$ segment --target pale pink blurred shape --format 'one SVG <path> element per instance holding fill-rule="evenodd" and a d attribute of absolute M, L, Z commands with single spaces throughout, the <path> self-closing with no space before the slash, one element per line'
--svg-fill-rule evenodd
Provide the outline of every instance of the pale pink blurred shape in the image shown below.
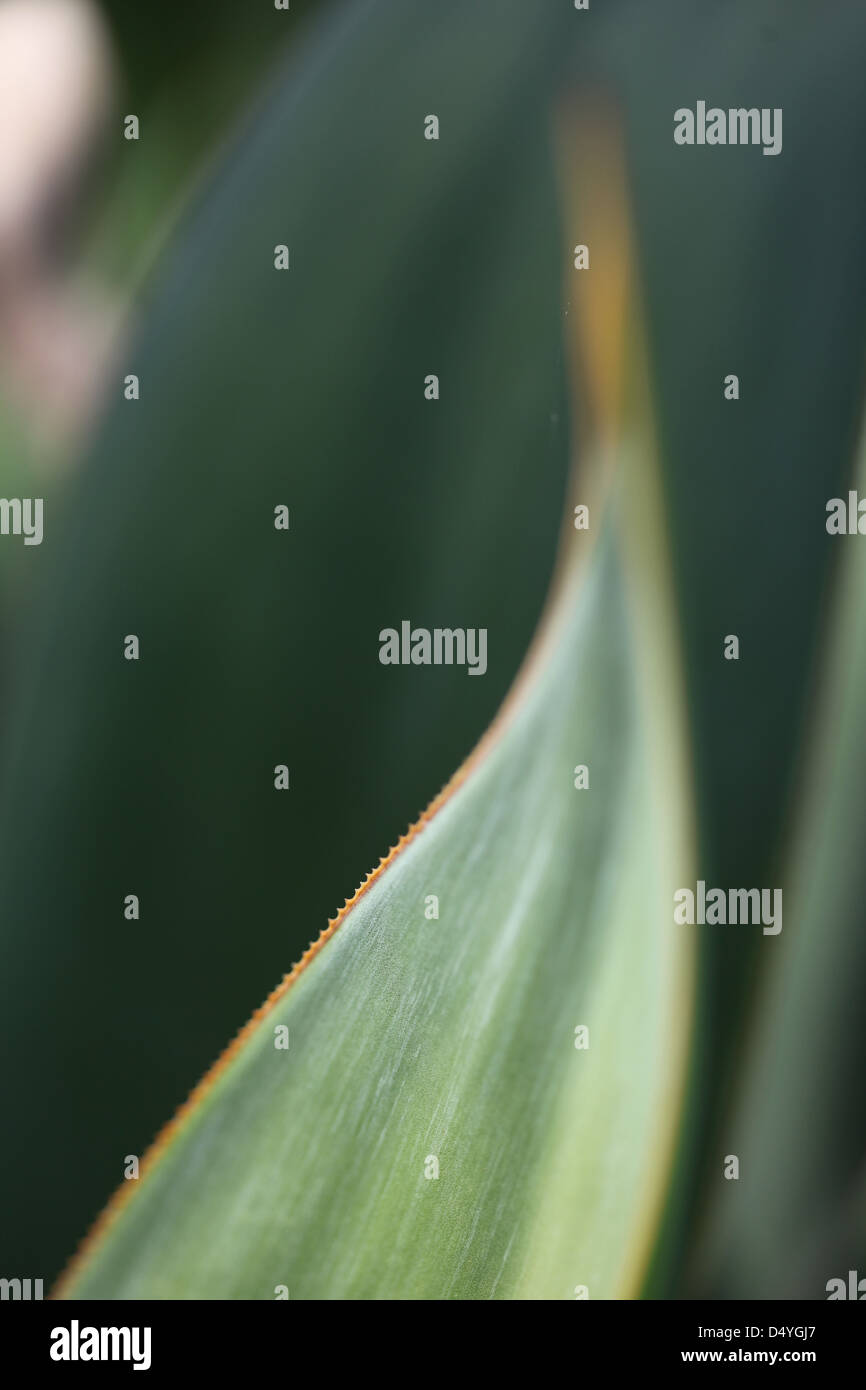
<path fill-rule="evenodd" d="M 59 198 L 72 196 L 89 147 L 108 119 L 113 97 L 113 59 L 103 21 L 91 0 L 0 0 L 0 386 L 15 400 L 38 434 L 72 436 L 87 419 L 106 368 L 116 315 L 99 296 L 66 282 L 47 254 L 46 224 Z"/>
<path fill-rule="evenodd" d="M 95 7 L 86 0 L 0 0 L 0 246 L 7 247 L 11 239 L 17 239 L 38 214 L 47 188 L 62 178 L 105 113 L 110 96 L 110 55 L 103 26 Z"/>

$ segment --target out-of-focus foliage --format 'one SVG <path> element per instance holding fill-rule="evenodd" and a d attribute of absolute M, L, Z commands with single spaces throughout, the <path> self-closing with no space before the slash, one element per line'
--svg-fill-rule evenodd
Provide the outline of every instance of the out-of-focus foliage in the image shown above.
<path fill-rule="evenodd" d="M 711 1295 L 732 1287 L 745 1297 L 764 1297 L 769 1289 L 785 1298 L 821 1298 L 829 1280 L 863 1267 L 866 1244 L 866 1124 L 860 1099 L 866 1044 L 862 1023 L 866 949 L 861 907 L 866 891 L 862 838 L 864 773 L 863 712 L 866 693 L 866 557 L 855 539 L 844 539 L 816 718 L 817 736 L 799 779 L 798 812 L 785 871 L 785 893 L 793 909 L 762 1006 L 750 1031 L 741 1102 L 725 1133 L 726 1148 L 740 1156 L 741 1180 L 727 1185 L 713 1205 L 708 1252 L 700 1251 L 704 1290 Z M 857 470 L 852 482 L 862 497 L 866 491 L 866 449 L 861 441 Z"/>

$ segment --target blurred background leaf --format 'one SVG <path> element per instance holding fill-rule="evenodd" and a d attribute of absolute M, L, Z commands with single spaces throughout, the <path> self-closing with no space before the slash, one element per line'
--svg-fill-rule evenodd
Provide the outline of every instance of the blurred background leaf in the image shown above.
<path fill-rule="evenodd" d="M 866 962 L 864 858 L 862 848 L 864 761 L 862 730 L 866 677 L 866 562 L 856 539 L 842 538 L 834 605 L 813 744 L 801 770 L 797 798 L 798 816 L 784 875 L 787 901 L 793 905 L 778 962 L 749 1034 L 749 1067 L 742 1078 L 740 1102 L 726 1132 L 726 1146 L 740 1157 L 740 1181 L 725 1184 L 710 1209 L 706 1247 L 700 1254 L 701 1289 L 711 1297 L 734 1287 L 743 1297 L 821 1298 L 831 1278 L 847 1280 L 850 1269 L 863 1271 L 866 1252 L 866 1121 L 860 1101 L 866 1042 L 862 1021 L 862 993 Z M 861 439 L 854 483 L 862 497 L 866 491 L 866 449 Z"/>

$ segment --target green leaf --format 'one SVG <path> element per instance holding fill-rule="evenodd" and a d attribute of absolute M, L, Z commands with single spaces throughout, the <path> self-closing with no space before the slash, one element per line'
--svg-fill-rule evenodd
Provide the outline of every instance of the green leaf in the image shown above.
<path fill-rule="evenodd" d="M 15 622 L 0 746 L 0 1013 L 19 1063 L 0 1072 L 0 1110 L 11 1117 L 0 1153 L 0 1185 L 18 1196 L 3 1222 L 3 1263 L 53 1279 L 121 1174 L 123 1154 L 140 1153 L 229 1038 L 387 845 L 429 801 L 491 723 L 531 640 L 550 580 L 569 458 L 561 320 L 562 266 L 547 109 L 561 13 L 539 16 L 517 0 L 436 14 L 415 0 L 351 1 L 309 28 L 229 147 L 190 196 L 185 214 L 138 303 L 137 325 L 107 386 L 107 413 L 80 475 L 8 495 L 45 494 L 45 544 L 0 550 L 40 580 L 22 604 L 8 603 Z M 419 625 L 482 625 L 490 631 L 488 674 L 469 680 L 461 667 L 385 668 L 376 660 L 378 630 L 407 616 Z M 149 136 L 117 155 L 148 184 Z M 423 114 L 439 108 L 450 138 L 424 141 Z M 293 250 L 289 275 L 273 270 L 273 245 L 286 240 Z M 272 768 L 290 763 L 292 793 L 276 795 Z M 123 635 L 141 636 L 141 662 L 122 660 Z M 141 376 L 141 400 L 123 400 L 125 372 Z M 126 894 L 140 896 L 141 925 L 123 919 Z M 276 503 L 291 506 L 291 531 L 273 530 Z M 424 399 L 424 376 L 441 373 L 441 400 Z M 57 1070 L 56 1037 L 70 1039 L 69 1064 Z"/>
<path fill-rule="evenodd" d="M 625 283 L 622 238 L 596 235 L 609 258 L 572 314 L 576 344 L 605 340 L 588 378 L 598 437 L 581 473 L 579 500 L 590 505 L 590 531 L 566 530 L 555 595 L 515 689 L 477 752 L 266 1004 L 157 1143 L 138 1182 L 127 1183 L 60 1292 L 72 1298 L 272 1298 L 283 1285 L 291 1298 L 573 1298 L 582 1285 L 592 1299 L 635 1295 L 650 1255 L 677 1127 L 691 1017 L 694 936 L 673 923 L 673 891 L 691 875 L 690 818 L 680 699 L 650 424 L 636 329 L 621 333 Z M 574 787 L 577 764 L 589 766 L 589 788 Z M 438 919 L 424 914 L 432 894 L 438 898 Z M 276 1047 L 278 1029 L 288 1029 L 289 1049 Z M 627 377 L 627 413 L 619 405 L 622 376 Z M 588 1029 L 589 1047 L 578 1048 L 580 1026 Z"/>

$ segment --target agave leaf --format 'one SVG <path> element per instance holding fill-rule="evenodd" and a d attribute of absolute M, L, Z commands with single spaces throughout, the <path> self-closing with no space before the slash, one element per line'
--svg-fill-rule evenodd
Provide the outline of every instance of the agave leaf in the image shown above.
<path fill-rule="evenodd" d="M 851 103 L 862 61 L 861 15 L 829 27 L 806 10 L 771 44 L 752 0 L 709 14 L 694 6 L 531 7 L 520 0 L 431 8 L 417 0 L 353 0 L 297 56 L 204 197 L 148 296 L 133 360 L 146 386 L 134 412 L 117 398 L 66 524 L 55 484 L 47 491 L 48 539 L 25 563 L 50 574 L 42 603 L 19 611 L 22 674 L 8 716 L 0 808 L 0 1008 L 20 1061 L 1 1078 L 0 1106 L 11 1118 L 0 1162 L 0 1183 L 17 1195 L 3 1222 L 4 1263 L 48 1274 L 118 1171 L 276 973 L 302 949 L 314 924 L 473 744 L 509 681 L 539 610 L 565 453 L 557 339 L 555 221 L 545 150 L 547 102 L 566 71 L 614 78 L 628 113 L 645 282 L 651 294 L 654 368 L 701 788 L 702 876 L 717 882 L 759 882 L 775 845 L 804 710 L 828 558 L 813 505 L 839 489 L 862 353 L 865 194 L 849 178 L 862 133 Z M 418 622 L 481 621 L 491 626 L 491 665 L 485 681 L 425 680 L 370 663 L 368 637 L 397 595 Z M 692 1147 L 703 1150 L 728 1068 L 756 943 L 723 934 L 701 938 L 704 991 Z M 709 157 L 673 145 L 670 116 L 684 84 L 750 106 L 759 74 L 766 101 L 791 112 L 783 158 Z M 132 243 L 144 165 L 162 170 L 153 118 L 109 218 Z M 822 274 L 803 295 L 803 238 L 790 230 L 803 187 L 817 187 L 833 213 L 809 226 L 808 254 Z M 294 504 L 291 547 L 261 547 L 261 519 L 280 497 Z M 266 251 L 285 236 L 297 255 L 288 304 L 274 293 Z M 115 644 L 130 625 L 149 631 L 147 658 L 132 682 Z M 266 773 L 287 752 L 303 795 L 275 804 Z M 737 630 L 749 657 L 719 679 L 719 636 Z M 417 387 L 429 363 L 441 364 L 445 389 L 433 415 Z M 443 141 L 418 158 L 420 114 L 443 113 Z M 140 933 L 120 925 L 118 905 L 132 888 L 147 906 Z M 683 1237 L 693 1227 L 688 1163 L 676 1188 Z M 721 398 L 721 377 L 734 368 L 745 386 L 735 409 Z M 57 1071 L 57 1037 L 70 1039 L 68 1065 Z M 178 796 L 179 749 L 188 775 Z"/>
<path fill-rule="evenodd" d="M 595 238 L 610 262 L 572 310 L 573 349 L 596 352 L 587 380 L 597 438 L 579 486 L 593 518 L 589 533 L 567 532 L 555 595 L 516 687 L 475 755 L 374 873 L 243 1032 L 155 1146 L 141 1182 L 124 1187 L 59 1292 L 71 1298 L 273 1298 L 282 1286 L 295 1298 L 569 1298 L 582 1285 L 593 1299 L 637 1293 L 649 1252 L 676 1130 L 690 1019 L 693 938 L 672 923 L 672 894 L 691 864 L 687 775 L 646 389 L 634 321 L 624 333 L 627 279 L 622 200 L 608 172 L 596 208 L 609 233 Z M 575 789 L 574 767 L 589 766 L 590 788 Z M 432 894 L 438 899 L 438 919 L 424 914 Z"/>
<path fill-rule="evenodd" d="M 92 451 L 68 490 L 58 475 L 45 480 L 46 541 L 40 547 L 0 544 L 0 557 L 40 582 L 6 607 L 16 622 L 5 664 L 12 677 L 0 727 L 0 1016 L 19 1063 L 0 1072 L 0 1110 L 11 1118 L 0 1154 L 0 1188 L 17 1194 L 0 1223 L 0 1265 L 53 1279 L 122 1172 L 124 1154 L 140 1153 L 224 1044 L 385 847 L 428 802 L 489 726 L 530 643 L 550 580 L 569 456 L 560 305 L 559 233 L 547 111 L 560 11 L 534 15 L 518 0 L 431 13 L 421 0 L 356 0 L 332 6 L 280 63 L 274 82 L 190 198 L 177 233 L 149 276 Z M 384 668 L 376 659 L 378 630 L 406 617 L 421 625 L 484 625 L 490 632 L 488 673 L 471 681 L 460 667 Z M 140 198 L 162 140 L 148 116 L 145 136 L 118 153 Z M 447 139 L 424 141 L 425 111 L 439 110 Z M 143 657 L 134 669 L 122 657 L 122 636 L 140 635 Z M 273 270 L 273 246 L 291 244 L 292 272 Z M 273 767 L 290 764 L 292 792 L 274 793 Z M 140 374 L 141 400 L 123 400 L 124 372 Z M 274 504 L 291 506 L 291 531 L 274 532 Z M 424 399 L 424 376 L 441 374 L 441 400 Z M 124 920 L 126 894 L 140 897 L 140 924 Z M 57 1037 L 70 1039 L 70 1053 L 58 1068 Z M 269 11 L 276 44 L 286 16 Z M 124 217 L 135 216 L 124 185 Z"/>
<path fill-rule="evenodd" d="M 680 850 L 653 806 L 676 804 L 682 789 L 664 780 L 645 738 L 653 722 L 642 675 L 629 654 L 628 616 L 616 540 L 609 520 L 584 584 L 570 583 L 528 691 L 493 744 L 361 894 L 289 987 L 281 990 L 154 1154 L 140 1191 L 120 1210 L 65 1291 L 70 1297 L 269 1298 L 283 1284 L 295 1298 L 565 1296 L 582 1283 L 598 1298 L 635 1291 L 682 1074 L 687 940 L 671 926 L 671 891 Z M 590 765 L 591 789 L 575 791 L 571 768 L 584 757 Z M 589 1050 L 574 1047 L 577 1025 L 589 1027 Z M 439 896 L 439 920 L 425 919 L 430 894 Z M 274 1046 L 279 1026 L 288 1028 L 289 1050 Z M 438 1180 L 424 1177 L 431 1155 L 439 1165 Z"/>

